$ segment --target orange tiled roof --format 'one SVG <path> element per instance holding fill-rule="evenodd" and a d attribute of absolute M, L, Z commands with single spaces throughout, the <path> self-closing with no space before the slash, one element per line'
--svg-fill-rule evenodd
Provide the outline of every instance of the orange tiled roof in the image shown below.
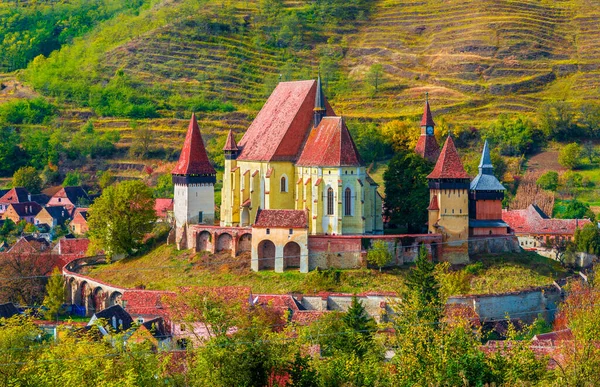
<path fill-rule="evenodd" d="M 299 166 L 330 166 L 334 167 L 343 166 L 360 166 L 362 163 L 357 149 L 352 139 L 344 120 L 340 117 L 324 117 L 316 128 L 311 131 L 304 147 L 301 155 L 296 164 Z"/>
<path fill-rule="evenodd" d="M 432 173 L 427 176 L 428 179 L 469 179 L 468 175 L 465 171 L 451 136 L 448 136 L 440 155 L 432 172 Z"/>

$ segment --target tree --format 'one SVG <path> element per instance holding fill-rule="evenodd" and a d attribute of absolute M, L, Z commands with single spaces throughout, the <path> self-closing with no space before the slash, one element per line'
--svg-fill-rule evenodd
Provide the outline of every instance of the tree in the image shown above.
<path fill-rule="evenodd" d="M 156 186 L 154 190 L 154 196 L 157 198 L 172 198 L 174 194 L 174 186 L 172 180 L 172 176 L 169 174 L 163 174 L 158 177 Z"/>
<path fill-rule="evenodd" d="M 498 149 L 502 155 L 509 156 L 518 156 L 529 153 L 533 150 L 537 139 L 539 139 L 539 131 L 535 131 L 533 123 L 528 118 L 521 116 L 511 117 L 505 114 L 501 114 L 496 121 L 491 123 L 484 135 L 490 142 L 493 148 Z"/>
<path fill-rule="evenodd" d="M 582 128 L 585 132 L 585 136 L 590 137 L 596 137 L 596 138 L 600 136 L 600 105 L 590 102 L 591 103 L 586 103 L 581 106 L 580 111 L 579 123 L 582 125 Z"/>
<path fill-rule="evenodd" d="M 407 120 L 402 121 L 398 120 L 393 120 L 386 123 L 381 126 L 381 131 L 386 140 L 392 147 L 395 152 L 404 152 L 413 150 L 417 144 L 420 134 L 420 130 L 417 123 Z"/>
<path fill-rule="evenodd" d="M 379 267 L 379 271 L 381 272 L 382 266 L 386 265 L 392 261 L 392 255 L 389 251 L 387 242 L 383 240 L 375 240 L 372 246 L 367 253 L 367 258 L 368 262 Z"/>
<path fill-rule="evenodd" d="M 597 226 L 593 223 L 588 223 L 581 229 L 577 229 L 575 233 L 574 242 L 578 251 L 589 253 L 589 254 L 600 255 L 600 231 Z"/>
<path fill-rule="evenodd" d="M 356 354 L 359 358 L 364 356 L 369 351 L 370 347 L 373 343 L 373 338 L 376 331 L 376 323 L 368 314 L 356 295 L 355 294 L 352 298 L 351 304 L 346 313 L 342 316 L 342 320 L 346 328 L 346 337 L 347 347 Z"/>
<path fill-rule="evenodd" d="M 0 287 L 0 300 L 10 302 L 21 303 L 25 305 L 34 305 L 42 303 L 45 293 L 45 286 L 47 282 L 46 276 L 50 274 L 55 266 L 59 264 L 59 259 L 58 255 L 48 254 L 35 254 L 27 253 L 13 252 L 0 255 L 0 272 L 4 278 Z"/>
<path fill-rule="evenodd" d="M 144 236 L 152 230 L 156 217 L 154 207 L 155 201 L 152 195 L 152 191 L 141 181 L 125 181 L 108 187 L 90 208 L 88 221 L 90 238 L 110 256 L 121 254 L 131 255 L 141 246 Z"/>
<path fill-rule="evenodd" d="M 31 167 L 21 167 L 14 173 L 12 183 L 13 187 L 23 187 L 32 193 L 37 193 L 41 190 L 42 182 L 38 172 L 35 168 Z"/>
<path fill-rule="evenodd" d="M 577 136 L 578 128 L 574 120 L 575 115 L 572 107 L 569 103 L 562 101 L 551 101 L 543 104 L 538 111 L 538 117 L 539 127 L 549 139 L 555 139 L 561 141 Z"/>
<path fill-rule="evenodd" d="M 47 309 L 47 317 L 58 319 L 58 314 L 62 311 L 62 307 L 65 301 L 64 279 L 59 269 L 55 267 L 50 277 L 46 286 L 46 296 L 44 299 L 43 304 Z"/>
<path fill-rule="evenodd" d="M 70 171 L 72 172 L 67 172 L 65 179 L 63 181 L 62 186 L 69 187 L 76 186 L 80 186 L 82 183 L 82 177 L 80 173 L 76 171 Z"/>
<path fill-rule="evenodd" d="M 542 188 L 546 190 L 554 191 L 558 188 L 559 178 L 557 171 L 547 171 L 537 179 L 536 184 Z"/>
<path fill-rule="evenodd" d="M 563 166 L 570 169 L 576 169 L 580 164 L 580 159 L 582 151 L 581 146 L 577 143 L 571 143 L 566 145 L 560 150 L 559 155 L 558 162 Z"/>
<path fill-rule="evenodd" d="M 389 163 L 388 168 L 383 176 L 385 184 L 385 212 L 390 218 L 390 224 L 407 225 L 410 231 L 415 231 L 420 232 L 427 220 L 427 208 L 429 204 L 429 192 L 427 176 L 433 169 L 433 164 L 417 155 L 413 152 L 402 152 L 396 154 Z"/>
<path fill-rule="evenodd" d="M 598 153 L 592 141 L 585 141 L 583 145 L 582 152 L 582 156 L 587 157 L 589 161 L 590 165 L 594 163 L 594 159 L 597 157 Z"/>
<path fill-rule="evenodd" d="M 441 310 L 443 303 L 440 296 L 440 285 L 436 277 L 435 268 L 435 263 L 429 259 L 427 249 L 423 243 L 419 249 L 418 255 L 415 261 L 415 266 L 411 268 L 406 280 L 407 287 L 412 294 L 416 295 L 416 300 L 423 314 L 429 314 L 431 317 L 431 321 L 438 322 L 442 314 Z"/>
<path fill-rule="evenodd" d="M 101 189 L 105 189 L 111 185 L 116 181 L 116 179 L 113 173 L 109 171 L 104 171 L 100 173 L 99 174 L 98 183 Z"/>
<path fill-rule="evenodd" d="M 378 63 L 371 65 L 367 73 L 367 82 L 370 90 L 369 94 L 372 96 L 376 95 L 379 89 L 379 87 L 383 81 L 383 66 Z"/>
<path fill-rule="evenodd" d="M 131 126 L 133 133 L 133 140 L 132 144 L 130 148 L 130 155 L 134 157 L 140 157 L 145 158 L 149 156 L 150 150 L 151 145 L 154 137 L 151 129 L 147 125 L 139 126 L 136 121 L 131 122 Z"/>
<path fill-rule="evenodd" d="M 593 223 L 595 219 L 595 214 L 590 208 L 589 204 L 583 203 L 576 199 L 568 200 L 565 210 L 561 213 L 556 214 L 557 217 L 565 219 L 578 219 L 589 218 Z"/>

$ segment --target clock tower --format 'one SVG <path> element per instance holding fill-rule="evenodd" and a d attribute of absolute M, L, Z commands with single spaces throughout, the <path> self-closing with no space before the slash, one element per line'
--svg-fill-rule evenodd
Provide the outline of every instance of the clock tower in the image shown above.
<path fill-rule="evenodd" d="M 436 162 L 440 154 L 439 146 L 435 138 L 434 131 L 435 124 L 433 120 L 428 99 L 428 92 L 426 96 L 425 106 L 421 121 L 421 134 L 415 148 L 415 152 L 432 163 Z"/>

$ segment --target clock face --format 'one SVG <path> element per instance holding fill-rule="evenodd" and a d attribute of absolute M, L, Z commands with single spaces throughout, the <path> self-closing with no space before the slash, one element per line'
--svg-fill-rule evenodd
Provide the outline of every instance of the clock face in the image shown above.
<path fill-rule="evenodd" d="M 433 135 L 434 133 L 434 128 L 431 126 L 427 126 L 426 131 L 427 134 L 429 135 Z"/>

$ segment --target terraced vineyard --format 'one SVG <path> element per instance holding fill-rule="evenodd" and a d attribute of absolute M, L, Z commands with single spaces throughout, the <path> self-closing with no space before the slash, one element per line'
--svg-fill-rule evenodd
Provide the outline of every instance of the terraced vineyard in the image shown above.
<path fill-rule="evenodd" d="M 424 93 L 429 91 L 435 115 L 453 123 L 480 126 L 504 112 L 533 115 L 541 102 L 551 99 L 563 99 L 576 103 L 600 97 L 600 0 L 524 0 L 449 0 L 442 2 L 430 0 L 374 0 L 369 18 L 338 26 L 322 39 L 312 41 L 301 50 L 267 48 L 254 42 L 252 19 L 258 12 L 258 0 L 236 1 L 206 1 L 199 9 L 175 13 L 178 17 L 162 17 L 165 21 L 113 45 L 102 54 L 98 67 L 89 69 L 107 81 L 118 71 L 123 71 L 143 89 L 157 96 L 165 95 L 166 108 L 160 111 L 162 118 L 138 122 L 153 128 L 156 145 L 177 150 L 182 140 L 190 112 L 168 108 L 171 97 L 189 98 L 200 95 L 209 100 L 217 99 L 234 103 L 235 112 L 201 112 L 198 117 L 211 150 L 216 151 L 223 135 L 230 129 L 240 133 L 247 127 L 278 79 L 314 77 L 325 48 L 331 45 L 343 52 L 340 71 L 350 79 L 347 91 L 329 98 L 336 111 L 351 118 L 381 121 L 409 116 L 414 117 L 420 113 Z M 121 133 L 121 146 L 126 147 L 131 143 L 130 119 L 96 116 L 96 126 L 100 129 L 118 129 Z M 206 17 L 212 17 L 225 7 L 229 7 L 231 20 L 248 24 L 243 28 L 225 29 L 217 33 L 205 23 Z M 384 82 L 374 97 L 365 91 L 366 74 L 370 66 L 377 63 L 383 64 Z M 63 105 L 63 121 L 75 127 L 94 114 L 90 109 L 75 105 Z M 182 7 L 184 0 L 169 0 L 155 5 L 145 16 L 148 20 L 166 8 Z M 307 1 L 284 1 L 284 9 L 307 10 L 311 3 Z M 102 25 L 90 34 L 89 42 L 97 42 L 104 32 Z"/>

